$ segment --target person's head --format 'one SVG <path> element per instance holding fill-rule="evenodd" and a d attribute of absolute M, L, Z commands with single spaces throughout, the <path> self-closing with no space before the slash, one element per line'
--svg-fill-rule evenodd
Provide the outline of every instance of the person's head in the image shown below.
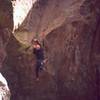
<path fill-rule="evenodd" d="M 32 41 L 33 47 L 36 48 L 40 48 L 41 46 L 41 45 L 38 40 L 39 39 L 35 39 L 33 40 Z"/>

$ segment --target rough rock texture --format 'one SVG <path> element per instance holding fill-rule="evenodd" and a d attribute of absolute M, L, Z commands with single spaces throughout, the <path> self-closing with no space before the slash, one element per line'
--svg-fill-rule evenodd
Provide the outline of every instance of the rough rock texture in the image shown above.
<path fill-rule="evenodd" d="M 0 0 L 0 28 L 8 28 L 12 30 L 13 26 L 13 10 L 12 5 L 10 1 L 11 0 Z"/>
<path fill-rule="evenodd" d="M 92 58 L 93 66 L 96 67 L 96 78 L 97 90 L 98 100 L 100 99 L 100 43 L 99 45 L 100 41 L 100 19 L 98 22 L 97 30 L 94 32 L 96 33 L 93 41 L 93 54 Z"/>
<path fill-rule="evenodd" d="M 13 16 L 13 11 L 11 2 L 6 0 L 0 0 L 0 72 L 1 72 L 4 66 L 3 65 L 5 59 L 7 55 L 6 51 L 6 47 L 10 37 L 11 32 L 13 28 L 13 18 L 12 14 Z M 1 73 L 0 74 L 0 100 L 10 100 L 10 93 L 9 89 L 7 85 L 6 79 L 3 77 Z"/>
<path fill-rule="evenodd" d="M 100 50 L 99 46 L 100 38 L 100 5 L 99 0 L 39 0 L 33 7 L 30 11 L 26 18 L 18 30 L 16 30 L 14 35 L 16 36 L 17 40 L 15 38 L 12 36 L 7 47 L 8 56 L 5 62 L 5 68 L 3 72 L 5 72 L 5 76 L 7 77 L 11 91 L 12 95 L 12 100 L 68 100 L 99 100 L 100 94 L 100 60 Z M 34 73 L 35 65 L 35 58 L 33 54 L 25 51 L 21 48 L 23 46 L 17 41 L 18 39 L 22 43 L 28 44 L 31 41 L 33 37 L 37 37 L 41 40 L 45 39 L 44 40 L 45 55 L 48 59 L 47 65 L 47 71 L 41 72 L 40 76 L 40 80 L 38 83 L 35 79 L 35 71 Z"/>
<path fill-rule="evenodd" d="M 35 74 L 35 59 L 32 54 L 24 52 L 25 51 L 19 50 L 21 49 L 21 45 L 18 42 L 13 36 L 11 39 L 10 37 L 10 41 L 7 47 L 7 51 L 8 55 L 5 61 L 5 68 L 2 69 L 4 69 L 3 72 L 5 72 L 5 75 L 8 80 L 8 81 L 12 96 L 11 95 L 11 100 L 31 100 L 35 99 L 36 100 L 56 100 L 56 86 L 55 81 L 51 75 L 48 74 L 50 73 L 45 72 L 41 72 L 40 79 L 40 81 L 38 82 L 36 81 Z"/>
<path fill-rule="evenodd" d="M 32 8 L 27 16 L 27 17 L 22 24 L 19 29 L 15 31 L 16 38 L 17 36 L 18 38 L 16 39 L 20 39 L 21 42 L 29 43 L 34 36 L 39 38 L 41 41 L 41 37 L 42 39 L 43 37 L 54 29 L 62 25 L 64 22 L 67 16 L 69 9 L 68 9 L 75 0 L 74 1 L 58 0 L 59 1 L 53 0 L 38 0 L 33 6 L 33 8 Z M 81 2 L 83 1 L 79 1 L 79 4 L 83 3 Z M 23 39 L 21 38 L 22 36 L 23 38 Z M 72 9 L 71 7 L 71 9 L 70 12 Z"/>

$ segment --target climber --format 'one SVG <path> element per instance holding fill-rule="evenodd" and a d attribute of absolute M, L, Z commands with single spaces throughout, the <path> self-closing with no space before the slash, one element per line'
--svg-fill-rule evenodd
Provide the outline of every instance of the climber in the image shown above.
<path fill-rule="evenodd" d="M 44 59 L 44 50 L 42 46 L 37 39 L 33 39 L 35 40 L 32 40 L 33 50 L 34 55 L 35 53 L 36 59 L 36 71 L 35 69 L 36 73 L 36 80 L 39 80 L 39 72 L 42 70 L 44 70 L 44 64 L 46 61 L 46 59 Z"/>

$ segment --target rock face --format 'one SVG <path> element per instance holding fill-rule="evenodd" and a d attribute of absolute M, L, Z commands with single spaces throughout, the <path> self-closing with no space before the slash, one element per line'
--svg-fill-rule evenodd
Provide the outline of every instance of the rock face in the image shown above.
<path fill-rule="evenodd" d="M 8 43 L 11 33 L 11 32 L 13 28 L 13 18 L 12 14 L 13 16 L 13 11 L 11 2 L 6 0 L 0 0 L 0 71 L 1 73 L 4 66 L 3 65 L 5 59 L 7 55 L 6 51 L 6 47 Z M 2 75 L 0 72 L 0 100 L 10 100 L 10 91 L 8 87 L 8 85 L 6 80 Z"/>
<path fill-rule="evenodd" d="M 99 59 L 100 55 L 100 48 L 99 44 L 100 40 L 100 21 L 99 19 L 97 29 L 95 33 L 96 33 L 95 37 L 93 41 L 93 55 L 92 59 L 93 63 L 93 66 L 96 67 L 96 78 L 97 90 L 98 100 L 99 100 L 100 96 L 100 76 L 99 78 L 100 74 L 100 57 Z"/>
<path fill-rule="evenodd" d="M 49 73 L 45 72 L 41 72 L 40 75 L 40 81 L 38 82 L 36 81 L 35 74 L 35 60 L 34 55 L 31 54 L 33 53 L 28 53 L 21 50 L 21 46 L 17 40 L 12 36 L 10 39 L 10 41 L 7 47 L 7 52 L 8 56 L 5 61 L 5 67 L 3 68 L 3 72 L 5 72 L 5 75 L 8 80 L 8 81 L 12 96 L 11 95 L 11 100 L 34 100 L 32 99 L 39 100 L 48 100 L 48 99 L 52 100 L 56 100 L 56 93 L 57 89 L 56 88 L 56 84 L 54 79 L 51 74 L 50 76 Z"/>
<path fill-rule="evenodd" d="M 28 42 L 29 44 L 30 40 L 32 40 L 33 37 L 38 37 L 41 41 L 42 37 L 43 39 L 45 35 L 49 33 L 54 29 L 62 25 L 65 21 L 68 15 L 67 16 L 68 8 L 73 2 L 71 1 L 61 0 L 63 1 L 58 0 L 60 1 L 53 0 L 49 1 L 51 0 L 38 0 L 33 6 L 28 15 L 27 16 L 27 17 L 22 24 L 19 29 L 15 31 L 16 37 L 19 37 L 16 39 L 21 39 L 19 40 L 26 43 Z M 81 4 L 83 1 L 78 2 Z M 20 38 L 23 37 L 23 39 Z M 72 8 L 71 9 L 72 11 Z"/>
<path fill-rule="evenodd" d="M 26 18 L 22 24 L 15 32 L 14 36 L 11 37 L 6 49 L 8 55 L 5 61 L 5 67 L 3 71 L 8 80 L 12 95 L 12 100 L 68 100 L 99 100 L 100 94 L 100 60 L 100 50 L 99 46 L 100 38 L 100 5 L 99 0 L 38 0 L 33 6 Z M 23 49 L 23 45 L 18 42 L 19 41 L 25 44 L 29 44 L 34 37 L 44 41 L 45 55 L 48 59 L 47 65 L 47 71 L 41 72 L 40 75 L 40 80 L 38 83 L 35 79 L 35 58 L 32 52 L 26 51 Z"/>

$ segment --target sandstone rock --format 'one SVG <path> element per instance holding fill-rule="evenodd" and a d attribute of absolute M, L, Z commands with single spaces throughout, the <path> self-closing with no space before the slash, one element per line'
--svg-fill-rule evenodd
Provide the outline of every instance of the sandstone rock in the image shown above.
<path fill-rule="evenodd" d="M 48 100 L 48 99 L 52 100 L 56 100 L 56 90 L 57 92 L 55 80 L 54 81 L 53 76 L 46 72 L 41 72 L 40 75 L 40 81 L 38 82 L 36 81 L 35 74 L 35 60 L 34 55 L 26 53 L 22 51 L 20 51 L 21 44 L 12 36 L 9 43 L 7 47 L 7 53 L 8 55 L 5 61 L 5 67 L 3 68 L 3 72 L 6 77 L 8 81 L 12 96 L 11 95 L 11 100 L 33 100 L 33 97 L 36 100 Z"/>
<path fill-rule="evenodd" d="M 12 14 L 13 16 L 13 11 L 11 2 L 8 0 L 9 1 L 5 0 L 0 0 L 0 72 L 2 71 L 3 68 L 3 64 L 5 59 L 7 55 L 6 51 L 6 47 L 8 43 L 12 29 L 13 29 L 13 18 Z M 11 97 L 10 93 L 10 89 L 9 91 L 8 85 L 6 80 L 2 75 L 1 73 L 0 74 L 0 100 L 10 100 L 10 95 Z"/>
<path fill-rule="evenodd" d="M 99 59 L 99 38 L 99 26 L 100 20 L 99 22 L 100 16 L 100 5 L 99 0 L 40 0 L 35 3 L 30 11 L 24 21 L 18 29 L 19 30 L 15 30 L 14 36 L 11 37 L 6 49 L 8 55 L 5 62 L 5 66 L 3 72 L 7 78 L 11 91 L 12 95 L 11 99 L 14 100 L 68 100 L 99 100 L 100 94 L 100 79 L 99 74 L 100 76 L 99 64 L 100 66 Z M 35 56 L 30 53 L 25 51 L 23 45 L 29 45 L 31 40 L 36 37 L 42 41 L 44 41 L 45 55 L 48 59 L 47 66 L 47 72 L 41 72 L 40 77 L 40 81 L 36 83 L 35 76 Z M 23 49 L 19 48 L 23 47 Z"/>
<path fill-rule="evenodd" d="M 12 30 L 13 28 L 13 10 L 12 5 L 10 1 L 11 0 L 0 0 L 0 28 L 8 28 Z"/>
<path fill-rule="evenodd" d="M 27 44 L 27 42 L 30 43 L 31 39 L 34 37 L 36 37 L 41 40 L 41 39 L 45 38 L 44 43 L 46 51 L 46 56 L 48 57 L 49 61 L 47 65 L 48 69 L 48 72 L 52 73 L 53 72 L 54 77 L 56 81 L 58 98 L 57 100 L 67 100 L 65 99 L 72 100 L 96 100 L 98 95 L 96 87 L 96 71 L 95 73 L 96 68 L 91 62 L 93 40 L 95 35 L 95 30 L 97 30 L 97 23 L 99 19 L 99 12 L 100 10 L 99 5 L 99 1 L 98 0 L 94 1 L 86 0 L 73 0 L 75 1 L 69 0 L 49 0 L 43 1 L 41 0 L 38 5 L 38 6 L 33 7 L 29 14 L 23 23 L 15 33 L 18 40 L 22 42 Z M 23 37 L 23 41 L 22 39 L 21 37 Z"/>

